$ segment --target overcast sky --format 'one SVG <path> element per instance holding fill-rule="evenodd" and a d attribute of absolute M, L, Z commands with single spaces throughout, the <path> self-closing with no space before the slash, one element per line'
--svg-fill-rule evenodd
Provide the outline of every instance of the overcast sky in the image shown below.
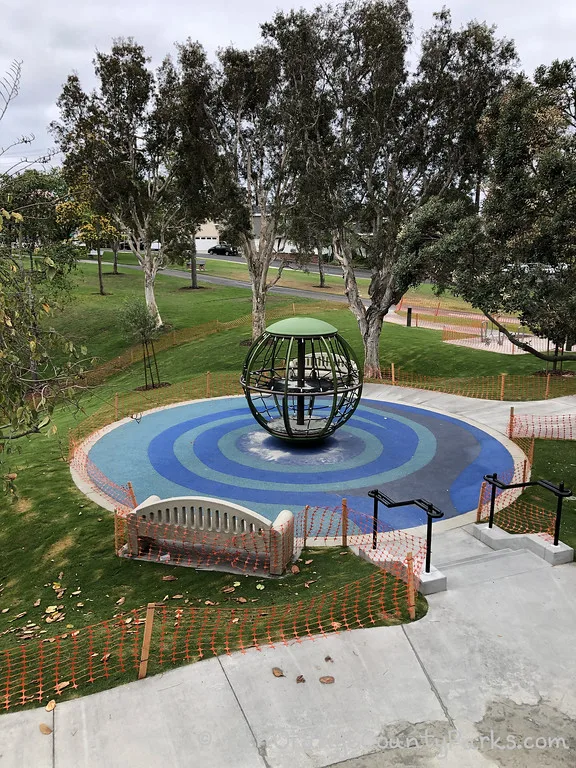
<path fill-rule="evenodd" d="M 23 68 L 20 94 L 0 124 L 0 147 L 4 147 L 20 135 L 33 133 L 37 137 L 32 151 L 43 154 L 53 143 L 45 128 L 57 115 L 55 103 L 67 75 L 76 70 L 86 88 L 92 85 L 92 59 L 96 50 L 108 50 L 113 37 L 131 36 L 143 44 L 155 63 L 172 50 L 174 42 L 190 38 L 200 40 L 212 57 L 218 48 L 231 43 L 239 47 L 249 47 L 258 41 L 260 24 L 272 16 L 275 9 L 314 8 L 319 0 L 166 0 L 146 3 L 140 0 L 20 0 L 3 6 L 0 54 L 0 70 L 4 72 L 13 59 L 23 60 Z M 573 55 L 576 37 L 576 0 L 475 0 L 454 0 L 445 4 L 451 8 L 454 22 L 458 26 L 474 18 L 496 25 L 500 35 L 514 39 L 524 68 L 531 73 L 537 65 Z M 411 0 L 416 36 L 432 24 L 432 12 L 442 5 L 431 0 Z"/>

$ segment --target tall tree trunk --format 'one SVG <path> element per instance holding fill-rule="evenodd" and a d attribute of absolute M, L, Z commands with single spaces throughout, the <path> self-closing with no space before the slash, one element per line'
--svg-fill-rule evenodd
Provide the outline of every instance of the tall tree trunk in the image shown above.
<path fill-rule="evenodd" d="M 145 298 L 148 309 L 151 314 L 155 319 L 157 329 L 163 326 L 163 322 L 159 312 L 155 297 L 155 281 L 157 270 L 156 258 L 153 254 L 149 243 L 146 243 L 146 251 L 142 259 L 142 266 L 144 271 L 145 285 Z"/>
<path fill-rule="evenodd" d="M 381 374 L 379 352 L 380 340 L 384 316 L 380 311 L 371 312 L 372 307 L 370 307 L 366 314 L 366 323 L 364 332 L 362 334 L 364 353 L 364 366 L 366 378 L 380 378 Z"/>
<path fill-rule="evenodd" d="M 319 282 L 319 287 L 324 289 L 325 285 L 325 273 L 323 257 L 323 249 L 321 245 L 317 245 L 318 255 L 318 260 Z"/>
<path fill-rule="evenodd" d="M 350 309 L 357 319 L 358 325 L 363 342 L 365 362 L 364 361 L 365 374 L 366 378 L 379 378 L 381 374 L 379 358 L 379 345 L 383 322 L 384 318 L 391 306 L 399 301 L 401 294 L 396 288 L 392 270 L 386 263 L 394 264 L 393 257 L 385 261 L 383 266 L 378 270 L 373 272 L 369 290 L 370 303 L 367 309 L 360 295 L 353 266 L 351 250 L 343 232 L 336 232 L 333 238 L 333 250 L 334 256 L 342 268 L 345 284 L 345 291 Z"/>
<path fill-rule="evenodd" d="M 113 243 L 113 272 L 114 276 L 119 274 L 118 269 L 118 258 L 119 242 L 115 240 Z"/>
<path fill-rule="evenodd" d="M 256 291 L 252 290 L 252 339 L 255 340 L 258 338 L 264 333 L 266 325 L 266 292 Z"/>
<path fill-rule="evenodd" d="M 270 265 L 273 258 L 273 238 L 269 237 L 264 227 L 262 227 L 259 240 L 259 245 L 257 249 L 253 238 L 245 236 L 243 240 L 243 249 L 246 259 L 251 281 L 252 299 L 252 340 L 256 339 L 264 332 L 266 323 L 266 302 L 268 289 L 272 286 L 267 284 L 267 277 Z M 281 274 L 280 269 L 274 283 L 278 280 Z"/>
<path fill-rule="evenodd" d="M 191 284 L 191 289 L 198 289 L 197 270 L 197 257 L 195 237 L 190 240 L 190 247 L 189 251 L 190 255 L 190 262 Z"/>
<path fill-rule="evenodd" d="M 106 295 L 105 293 L 103 280 L 102 267 L 102 261 L 101 248 L 99 244 L 97 247 L 97 257 L 98 269 L 99 287 L 100 295 Z"/>

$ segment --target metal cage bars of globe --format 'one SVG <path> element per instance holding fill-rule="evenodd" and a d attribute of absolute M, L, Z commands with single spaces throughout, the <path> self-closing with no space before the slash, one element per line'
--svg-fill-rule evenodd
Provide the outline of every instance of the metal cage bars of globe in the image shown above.
<path fill-rule="evenodd" d="M 330 435 L 351 417 L 360 400 L 362 389 L 362 379 L 359 366 L 351 347 L 339 334 L 335 327 L 325 322 L 311 318 L 294 318 L 273 323 L 252 345 L 245 362 L 241 382 L 251 411 L 258 423 L 271 434 L 281 439 L 293 442 L 309 442 L 321 440 Z"/>

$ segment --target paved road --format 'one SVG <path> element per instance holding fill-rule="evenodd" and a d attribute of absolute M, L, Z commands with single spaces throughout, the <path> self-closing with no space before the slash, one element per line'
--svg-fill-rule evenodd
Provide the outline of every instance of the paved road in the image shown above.
<path fill-rule="evenodd" d="M 347 304 L 347 297 L 331 293 L 327 291 L 308 291 L 299 289 L 275 286 L 269 290 L 272 293 L 294 296 L 301 298 L 309 298 L 317 301 L 326 300 Z M 198 274 L 198 281 L 201 282 L 249 289 L 250 286 L 248 282 L 233 279 L 206 275 L 200 272 Z M 189 282 L 190 278 L 189 273 L 182 270 L 165 268 L 159 274 L 183 279 Z M 123 269 L 141 271 L 140 265 L 134 265 L 118 264 L 119 268 Z M 94 260 L 78 260 L 82 263 L 94 264 Z M 112 262 L 102 262 L 107 266 L 112 266 Z"/>

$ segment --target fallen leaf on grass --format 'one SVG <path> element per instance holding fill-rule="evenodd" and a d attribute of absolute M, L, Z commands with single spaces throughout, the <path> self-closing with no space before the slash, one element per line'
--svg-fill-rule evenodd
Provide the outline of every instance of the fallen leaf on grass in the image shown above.
<path fill-rule="evenodd" d="M 63 579 L 64 573 L 61 571 L 58 576 L 58 579 L 61 581 Z"/>
<path fill-rule="evenodd" d="M 273 675 L 278 678 L 281 677 L 285 677 L 284 673 L 281 668 L 275 667 L 272 670 Z"/>
<path fill-rule="evenodd" d="M 123 596 L 116 601 L 116 605 L 123 605 L 125 601 L 125 597 Z"/>
<path fill-rule="evenodd" d="M 311 584 L 315 583 L 318 580 L 310 580 L 306 582 L 305 581 L 304 586 L 305 588 L 309 588 Z"/>
<path fill-rule="evenodd" d="M 52 729 L 46 724 L 42 722 L 39 726 L 39 728 L 40 732 L 45 735 L 48 735 L 52 733 Z"/>
<path fill-rule="evenodd" d="M 45 609 L 45 613 L 47 614 L 51 614 L 57 611 L 57 606 L 49 606 Z"/>
<path fill-rule="evenodd" d="M 346 555 L 349 553 L 346 551 L 342 551 L 338 554 L 340 554 L 340 556 Z"/>
<path fill-rule="evenodd" d="M 256 589 L 259 590 L 264 590 L 265 588 L 266 587 L 262 584 L 256 584 Z"/>
<path fill-rule="evenodd" d="M 293 574 L 297 574 L 300 573 L 300 568 L 296 565 L 292 565 L 291 567 L 291 571 Z"/>
<path fill-rule="evenodd" d="M 108 661 L 111 655 L 111 653 L 107 653 L 103 655 L 101 661 L 104 662 Z"/>
<path fill-rule="evenodd" d="M 9 608 L 5 608 L 1 610 L 2 614 L 3 614 L 7 613 L 10 609 Z"/>
<path fill-rule="evenodd" d="M 47 704 L 45 708 L 46 711 L 49 712 L 53 711 L 56 706 L 56 701 L 53 699 L 52 698 Z"/>
<path fill-rule="evenodd" d="M 26 612 L 22 612 L 18 614 L 10 621 L 16 620 L 22 618 L 26 615 Z"/>
<path fill-rule="evenodd" d="M 296 683 L 305 683 L 305 679 L 303 675 L 298 675 L 296 679 Z"/>
<path fill-rule="evenodd" d="M 173 581 L 177 580 L 177 577 L 173 575 L 166 575 L 162 577 L 163 582 L 164 581 Z"/>
<path fill-rule="evenodd" d="M 231 623 L 235 623 L 234 624 L 238 623 L 240 619 L 238 618 L 240 617 L 238 617 L 231 619 Z"/>
<path fill-rule="evenodd" d="M 41 600 L 39 599 L 37 599 L 33 604 L 34 607 L 39 607 L 41 603 Z"/>
<path fill-rule="evenodd" d="M 323 684 L 332 684 L 335 682 L 335 678 L 332 676 L 323 676 L 319 678 L 319 681 Z"/>
<path fill-rule="evenodd" d="M 205 605 L 212 606 L 216 605 L 215 604 L 213 601 L 207 600 L 205 601 Z"/>
<path fill-rule="evenodd" d="M 71 596 L 79 596 L 81 594 L 81 590 L 79 589 L 71 593 Z"/>
<path fill-rule="evenodd" d="M 172 599 L 181 599 L 183 598 L 183 594 L 176 594 L 172 596 Z"/>
<path fill-rule="evenodd" d="M 64 681 L 62 682 L 61 682 L 57 685 L 55 687 L 56 692 L 59 693 L 65 688 L 70 685 L 70 681 Z"/>
<path fill-rule="evenodd" d="M 305 565 L 309 565 L 313 563 L 313 560 L 311 559 L 305 561 Z"/>
<path fill-rule="evenodd" d="M 221 591 L 226 594 L 235 592 L 235 587 L 233 586 L 227 586 L 229 587 L 224 587 Z"/>
<path fill-rule="evenodd" d="M 245 603 L 247 602 L 247 598 L 241 597 L 237 598 L 236 597 L 237 602 L 241 603 Z"/>
<path fill-rule="evenodd" d="M 241 586 L 241 582 L 237 581 L 236 580 L 233 584 L 234 587 L 238 587 Z"/>

